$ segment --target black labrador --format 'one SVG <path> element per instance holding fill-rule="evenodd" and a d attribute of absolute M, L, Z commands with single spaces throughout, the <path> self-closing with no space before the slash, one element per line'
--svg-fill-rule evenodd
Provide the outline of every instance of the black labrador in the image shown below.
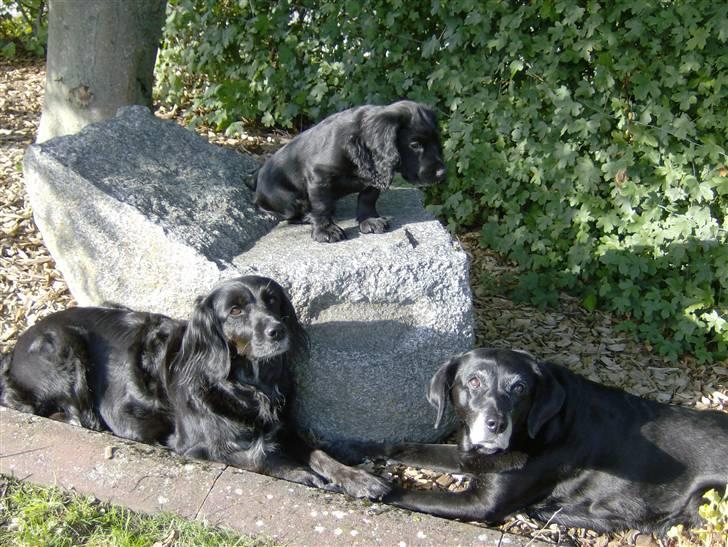
<path fill-rule="evenodd" d="M 332 115 L 297 136 L 268 159 L 259 171 L 255 182 L 256 202 L 259 207 L 292 222 L 309 222 L 313 225 L 312 238 L 318 242 L 336 242 L 345 238 L 344 231 L 334 223 L 335 202 L 343 196 L 358 192 L 357 219 L 361 233 L 382 233 L 388 229 L 388 221 L 379 215 L 375 204 L 381 191 L 388 188 L 396 171 L 400 172 L 406 181 L 418 184 L 430 184 L 444 180 L 446 173 L 435 114 L 426 105 L 404 100 L 386 106 L 363 105 Z"/>
<path fill-rule="evenodd" d="M 181 455 L 211 460 L 330 490 L 339 490 L 356 497 L 379 498 L 389 490 L 387 483 L 359 469 L 351 468 L 303 442 L 289 426 L 287 403 L 292 395 L 291 361 L 306 352 L 307 337 L 284 290 L 270 278 L 247 276 L 222 282 L 207 295 L 197 299 L 190 321 L 178 321 L 162 315 L 138 312 L 118 307 L 80 307 L 54 313 L 31 327 L 20 337 L 12 353 L 3 356 L 0 365 L 0 404 L 23 411 L 58 418 L 94 430 L 109 430 L 118 436 L 142 442 L 163 444 Z"/>
<path fill-rule="evenodd" d="M 435 445 L 408 443 L 392 447 L 367 447 L 368 455 L 378 454 L 409 465 L 471 475 L 474 485 L 463 493 L 394 490 L 384 501 L 412 510 L 471 521 L 499 522 L 515 512 L 525 512 L 541 520 L 601 531 L 609 531 L 632 528 L 662 534 L 675 524 L 699 525 L 698 511 L 704 493 L 713 487 L 722 493 L 728 481 L 728 414 L 716 411 L 702 411 L 654 402 L 592 382 L 557 365 L 538 362 L 526 353 L 495 349 L 477 349 L 450 360 L 437 371 L 430 384 L 429 400 L 437 409 L 437 427 L 449 398 L 462 424 L 457 445 Z"/>

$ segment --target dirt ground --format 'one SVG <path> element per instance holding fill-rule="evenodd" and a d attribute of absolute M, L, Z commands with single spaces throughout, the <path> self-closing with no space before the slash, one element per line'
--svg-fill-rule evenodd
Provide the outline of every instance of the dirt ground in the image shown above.
<path fill-rule="evenodd" d="M 617 328 L 619 320 L 605 313 L 587 311 L 573 298 L 562 296 L 557 310 L 544 310 L 510 301 L 499 288 L 504 275 L 515 272 L 514 265 L 477 246 L 477 234 L 465 234 L 458 237 L 471 258 L 471 277 L 475 295 L 477 345 L 524 349 L 543 359 L 554 361 L 601 383 L 622 387 L 635 394 L 675 404 L 728 411 L 728 362 L 699 364 L 690 356 L 676 362 L 664 361 L 648 347 L 620 334 Z M 26 147 L 34 141 L 40 117 L 45 71 L 42 63 L 30 60 L 8 61 L 0 58 L 0 303 L 0 351 L 9 351 L 20 332 L 43 316 L 74 304 L 73 298 L 47 250 L 33 221 L 31 208 L 24 190 L 22 175 L 22 158 Z M 538 523 L 519 515 L 503 525 L 503 529 L 555 542 L 598 546 L 622 544 L 657 545 L 655 538 L 634 532 L 608 535 Z M 197 131 L 211 142 L 238 150 L 264 155 L 277 147 L 286 135 L 271 133 L 266 135 L 254 134 L 239 138 L 228 138 L 202 126 Z M 419 470 L 401 468 L 393 472 L 401 481 L 420 487 L 452 490 L 463 487 L 459 480 Z M 175 118 L 178 113 L 160 108 L 156 114 L 166 118 Z"/>

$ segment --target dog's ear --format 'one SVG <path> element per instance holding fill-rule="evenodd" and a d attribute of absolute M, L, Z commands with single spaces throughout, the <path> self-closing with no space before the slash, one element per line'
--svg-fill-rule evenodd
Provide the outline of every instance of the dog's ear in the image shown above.
<path fill-rule="evenodd" d="M 423 105 L 418 105 L 418 110 L 422 116 L 431 127 L 434 132 L 439 132 L 436 114 L 429 108 Z"/>
<path fill-rule="evenodd" d="M 182 383 L 189 383 L 198 378 L 206 378 L 221 381 L 228 376 L 230 368 L 230 358 L 228 346 L 221 323 L 214 309 L 214 302 L 215 292 L 205 297 L 198 297 L 183 337 L 180 351 L 172 365 Z"/>
<path fill-rule="evenodd" d="M 400 156 L 397 144 L 397 132 L 402 125 L 411 121 L 412 115 L 411 109 L 400 103 L 395 103 L 386 107 L 382 107 L 365 114 L 362 119 L 360 134 L 355 136 L 347 143 L 346 148 L 349 157 L 357 167 L 360 176 L 371 181 L 371 185 L 382 190 L 389 187 L 400 161 Z"/>
<path fill-rule="evenodd" d="M 566 394 L 564 389 L 552 372 L 547 364 L 538 363 L 534 359 L 531 364 L 537 376 L 537 381 L 527 422 L 528 434 L 533 439 L 545 424 L 555 416 L 561 409 L 565 401 Z"/>
<path fill-rule="evenodd" d="M 452 358 L 442 365 L 433 376 L 430 382 L 428 397 L 428 402 L 437 409 L 437 415 L 434 428 L 438 428 L 443 417 L 450 394 L 455 374 L 460 363 L 459 358 Z"/>

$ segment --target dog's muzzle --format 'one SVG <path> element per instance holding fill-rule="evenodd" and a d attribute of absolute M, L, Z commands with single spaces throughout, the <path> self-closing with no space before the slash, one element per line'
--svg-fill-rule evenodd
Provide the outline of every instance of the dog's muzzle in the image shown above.
<path fill-rule="evenodd" d="M 433 171 L 428 170 L 424 172 L 420 172 L 418 176 L 418 182 L 415 184 L 422 186 L 429 186 L 437 184 L 442 182 L 446 179 L 447 171 L 444 166 L 442 166 Z"/>
<path fill-rule="evenodd" d="M 286 352 L 290 347 L 290 338 L 286 326 L 282 323 L 278 321 L 268 321 L 261 329 L 257 330 L 256 334 L 253 338 L 250 348 L 251 357 L 258 359 L 263 359 L 275 357 Z"/>
<path fill-rule="evenodd" d="M 483 412 L 477 414 L 474 420 L 468 424 L 468 439 L 472 449 L 489 454 L 505 450 L 509 448 L 512 431 L 512 425 L 510 416 L 496 417 Z"/>

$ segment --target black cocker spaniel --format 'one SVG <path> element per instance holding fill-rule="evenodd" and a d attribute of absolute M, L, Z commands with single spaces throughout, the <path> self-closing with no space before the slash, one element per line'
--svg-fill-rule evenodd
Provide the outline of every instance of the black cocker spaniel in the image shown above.
<path fill-rule="evenodd" d="M 436 117 L 432 110 L 423 104 L 404 100 L 385 106 L 363 105 L 332 115 L 297 136 L 268 159 L 258 173 L 255 183 L 256 203 L 260 208 L 292 222 L 309 222 L 313 225 L 312 238 L 319 242 L 336 242 L 345 238 L 345 232 L 334 222 L 335 202 L 343 196 L 358 192 L 357 219 L 361 233 L 382 233 L 388 229 L 388 221 L 377 213 L 376 204 L 380 192 L 388 188 L 396 171 L 409 182 L 424 185 L 443 181 L 446 174 Z"/>
<path fill-rule="evenodd" d="M 289 425 L 287 402 L 292 394 L 290 361 L 305 351 L 308 339 L 284 290 L 271 279 L 249 275 L 220 283 L 208 295 L 197 299 L 190 321 L 178 321 L 159 314 L 139 312 L 119 307 L 78 307 L 55 313 L 33 325 L 20 337 L 12 353 L 0 357 L 0 404 L 23 411 L 58 418 L 95 430 L 109 430 L 119 436 L 138 441 L 164 445 L 185 456 L 212 460 L 330 490 L 341 490 L 355 497 L 379 498 L 388 491 L 388 484 L 364 471 L 346 466 L 302 441 Z"/>

